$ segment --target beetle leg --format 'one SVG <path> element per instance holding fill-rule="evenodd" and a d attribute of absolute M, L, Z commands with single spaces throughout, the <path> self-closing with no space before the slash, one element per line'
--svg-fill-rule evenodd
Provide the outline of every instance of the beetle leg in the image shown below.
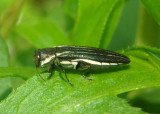
<path fill-rule="evenodd" d="M 86 75 L 87 73 L 90 69 L 90 65 L 87 63 L 81 61 L 77 63 L 79 64 L 76 66 L 77 71 L 78 70 L 85 70 L 82 75 L 84 78 L 90 81 L 93 79 L 88 78 Z"/>
<path fill-rule="evenodd" d="M 58 68 L 64 73 L 67 80 L 70 85 L 73 86 L 73 85 L 69 80 L 65 71 L 62 67 L 63 66 L 58 65 Z"/>
<path fill-rule="evenodd" d="M 53 73 L 54 72 L 52 72 L 55 66 L 53 63 L 50 68 L 49 67 L 48 71 L 50 74 L 48 78 L 49 79 L 52 77 Z"/>
<path fill-rule="evenodd" d="M 41 79 L 45 82 L 46 82 L 40 74 L 37 69 L 37 68 L 36 66 L 36 71 Z"/>
<path fill-rule="evenodd" d="M 83 72 L 82 76 L 89 81 L 93 80 L 92 79 L 87 77 L 86 75 L 87 73 L 90 69 L 89 67 L 85 72 Z"/>

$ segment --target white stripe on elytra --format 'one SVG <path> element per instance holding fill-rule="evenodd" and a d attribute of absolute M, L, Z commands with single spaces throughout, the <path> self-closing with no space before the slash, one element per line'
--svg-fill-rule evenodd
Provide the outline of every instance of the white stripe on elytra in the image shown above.
<path fill-rule="evenodd" d="M 101 65 L 101 62 L 99 62 L 87 59 L 73 59 L 75 60 L 71 60 L 75 62 L 82 61 L 83 61 L 90 64 Z"/>
<path fill-rule="evenodd" d="M 50 62 L 55 56 L 56 55 L 52 55 L 52 56 L 47 57 L 45 60 L 41 61 L 41 65 L 42 67 L 46 64 Z"/>
<path fill-rule="evenodd" d="M 61 61 L 60 64 L 73 65 L 73 68 L 76 69 L 76 67 L 78 63 L 79 62 L 67 61 Z"/>
<path fill-rule="evenodd" d="M 71 47 L 66 45 L 65 45 L 62 45 L 58 46 L 54 46 L 57 47 Z"/>
<path fill-rule="evenodd" d="M 102 63 L 102 65 L 118 65 L 118 63 Z"/>
<path fill-rule="evenodd" d="M 56 53 L 56 56 L 59 56 L 63 54 L 70 53 L 70 51 L 65 51 L 61 53 Z"/>
<path fill-rule="evenodd" d="M 82 61 L 83 61 L 90 64 L 99 65 L 119 65 L 119 63 L 108 63 L 102 62 L 102 63 L 97 61 L 86 59 L 76 59 L 71 61 L 75 62 Z M 120 62 L 120 64 L 121 64 L 121 63 Z"/>
<path fill-rule="evenodd" d="M 100 64 L 105 65 L 110 65 L 110 63 L 103 63 L 103 62 Z"/>

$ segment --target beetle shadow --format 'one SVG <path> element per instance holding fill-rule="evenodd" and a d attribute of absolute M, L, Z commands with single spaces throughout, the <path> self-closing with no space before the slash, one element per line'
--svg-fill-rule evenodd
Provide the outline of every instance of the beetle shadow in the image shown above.
<path fill-rule="evenodd" d="M 126 70 L 130 68 L 130 66 L 128 65 L 119 65 L 121 66 L 116 67 L 118 66 L 113 66 L 106 68 L 108 69 L 104 68 L 105 69 L 101 68 L 103 69 L 98 69 L 94 68 L 96 69 L 92 68 L 94 69 L 84 70 L 85 71 L 81 70 L 82 71 L 78 70 L 71 70 L 67 69 L 66 72 L 67 73 L 77 74 L 81 75 L 85 75 L 85 77 L 88 77 L 92 74 L 97 74 L 110 73 L 119 71 L 124 70 Z"/>
<path fill-rule="evenodd" d="M 107 68 L 101 68 L 103 69 L 99 68 L 95 68 L 87 70 L 78 70 L 68 69 L 64 69 L 68 78 L 69 78 L 68 75 L 69 74 L 75 74 L 82 75 L 82 76 L 87 78 L 88 80 L 88 76 L 89 78 L 91 74 L 97 74 L 110 73 L 119 71 L 124 70 L 126 70 L 130 68 L 130 66 L 128 65 L 121 65 L 119 66 L 110 66 Z M 55 72 L 55 71 L 59 71 L 59 77 L 66 82 L 67 82 L 67 79 L 65 78 L 65 74 L 57 68 L 55 68 L 47 79 L 50 79 L 54 76 Z M 46 70 L 41 73 L 45 73 L 48 71 Z"/>

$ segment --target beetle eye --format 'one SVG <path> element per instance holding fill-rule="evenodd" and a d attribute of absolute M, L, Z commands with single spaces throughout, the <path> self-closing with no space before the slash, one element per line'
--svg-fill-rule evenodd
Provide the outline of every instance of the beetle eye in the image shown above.
<path fill-rule="evenodd" d="M 36 51 L 34 56 L 34 60 L 36 67 L 39 67 L 40 65 L 40 55 L 38 51 Z"/>

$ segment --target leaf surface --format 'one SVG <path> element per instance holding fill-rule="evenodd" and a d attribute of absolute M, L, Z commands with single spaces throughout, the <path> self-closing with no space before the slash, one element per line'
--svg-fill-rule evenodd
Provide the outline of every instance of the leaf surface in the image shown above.
<path fill-rule="evenodd" d="M 102 46 L 103 48 L 107 46 L 110 41 L 111 38 L 117 23 L 122 7 L 125 0 L 120 0 L 122 1 L 116 0 L 107 0 L 99 1 L 95 0 L 89 1 L 79 0 L 79 7 L 78 14 L 74 29 L 72 37 L 74 44 L 79 45 L 90 46 L 95 47 L 99 47 L 101 44 L 99 43 L 103 43 L 103 46 Z M 104 36 L 103 34 L 104 32 Z M 101 40 L 102 38 L 102 42 Z"/>
<path fill-rule="evenodd" d="M 3 40 L 0 34 L 0 67 L 6 68 L 8 65 L 8 58 L 9 60 L 8 52 L 8 48 L 4 41 Z M 4 98 L 10 93 L 6 92 L 11 90 L 11 83 L 9 78 L 7 79 L 0 79 L 0 100 L 4 99 Z"/>
<path fill-rule="evenodd" d="M 18 34 L 26 39 L 34 46 L 38 48 L 52 47 L 58 45 L 70 45 L 71 43 L 69 38 L 67 38 L 67 37 L 51 20 L 47 19 L 45 20 L 40 18 L 38 21 L 28 24 L 24 23 L 21 24 L 15 29 Z"/>
<path fill-rule="evenodd" d="M 144 5 L 150 14 L 152 15 L 159 25 L 160 25 L 160 1 L 158 0 L 141 0 Z"/>
<path fill-rule="evenodd" d="M 8 52 L 8 48 L 4 41 L 3 40 L 0 34 L 0 67 L 7 67 L 8 65 L 8 58 L 9 60 Z"/>
<path fill-rule="evenodd" d="M 91 74 L 89 78 L 93 79 L 91 82 L 83 78 L 79 73 L 73 72 L 67 73 L 70 80 L 74 85 L 72 88 L 68 83 L 65 78 L 63 78 L 64 75 L 58 71 L 54 71 L 54 76 L 49 80 L 45 79 L 50 75 L 47 73 L 42 74 L 46 81 L 46 83 L 38 77 L 36 76 L 30 79 L 23 85 L 17 89 L 5 100 L 0 104 L 0 109 L 3 113 L 7 113 L 12 112 L 19 113 L 23 112 L 28 113 L 72 113 L 80 112 L 78 113 L 90 113 L 88 112 L 97 113 L 101 113 L 101 111 L 109 113 L 144 113 L 136 108 L 130 106 L 123 100 L 115 96 L 117 95 L 126 92 L 139 89 L 145 88 L 160 87 L 160 50 L 153 48 L 144 47 L 142 48 L 132 48 L 121 52 L 126 55 L 131 59 L 131 63 L 129 65 L 121 66 L 113 68 L 109 68 L 106 72 L 102 72 L 96 73 Z"/>
<path fill-rule="evenodd" d="M 25 80 L 29 78 L 35 74 L 35 69 L 31 67 L 20 67 L 16 68 L 10 67 L 0 67 L 0 78 L 11 77 L 17 77 L 21 78 Z"/>

